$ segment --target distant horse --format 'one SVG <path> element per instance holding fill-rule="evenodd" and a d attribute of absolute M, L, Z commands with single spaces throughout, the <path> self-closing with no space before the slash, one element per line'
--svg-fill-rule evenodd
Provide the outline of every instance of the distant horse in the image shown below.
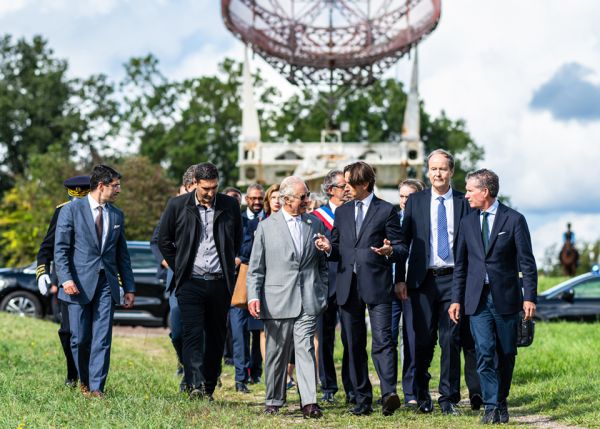
<path fill-rule="evenodd" d="M 567 238 L 559 254 L 559 260 L 563 269 L 564 275 L 571 277 L 575 275 L 577 266 L 578 264 L 579 254 L 577 250 L 574 246 L 569 238 Z"/>

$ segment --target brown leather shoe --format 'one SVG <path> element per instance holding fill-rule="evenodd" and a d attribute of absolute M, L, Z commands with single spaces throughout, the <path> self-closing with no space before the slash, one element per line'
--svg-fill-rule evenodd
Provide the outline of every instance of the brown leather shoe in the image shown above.
<path fill-rule="evenodd" d="M 312 418 L 316 419 L 320 418 L 324 415 L 323 414 L 321 410 L 317 405 L 318 404 L 308 404 L 302 407 L 302 411 L 304 419 Z"/>
<path fill-rule="evenodd" d="M 80 390 L 83 395 L 87 397 L 88 396 L 90 395 L 90 391 L 88 386 L 84 384 L 80 384 Z"/>
<path fill-rule="evenodd" d="M 89 396 L 92 398 L 101 399 L 105 399 L 105 395 L 103 392 L 97 391 L 92 391 Z"/>

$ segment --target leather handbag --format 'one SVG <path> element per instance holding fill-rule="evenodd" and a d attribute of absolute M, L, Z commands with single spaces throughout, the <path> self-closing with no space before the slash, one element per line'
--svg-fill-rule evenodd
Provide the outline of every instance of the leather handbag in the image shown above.
<path fill-rule="evenodd" d="M 247 309 L 247 289 L 246 280 L 248 269 L 248 264 L 241 263 L 240 265 L 238 274 L 233 294 L 232 296 L 231 305 L 238 308 Z"/>
<path fill-rule="evenodd" d="M 535 326 L 535 322 L 533 319 L 527 320 L 524 319 L 524 314 L 522 311 L 520 314 L 520 319 L 517 332 L 517 347 L 526 347 L 530 346 L 533 342 L 534 338 Z"/>

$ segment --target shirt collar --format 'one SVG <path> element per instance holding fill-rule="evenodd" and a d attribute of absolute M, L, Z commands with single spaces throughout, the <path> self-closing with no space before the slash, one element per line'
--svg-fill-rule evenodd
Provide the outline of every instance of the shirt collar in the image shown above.
<path fill-rule="evenodd" d="M 432 200 L 437 200 L 440 196 L 444 198 L 444 200 L 448 200 L 448 199 L 452 198 L 452 188 L 450 187 L 448 191 L 443 195 L 441 195 L 437 194 L 433 188 L 431 188 L 432 198 Z"/>
<path fill-rule="evenodd" d="M 367 197 L 362 200 L 361 200 L 363 204 L 363 207 L 368 208 L 371 203 L 374 197 L 374 193 L 372 191 Z"/>
<path fill-rule="evenodd" d="M 193 191 L 194 193 L 195 204 L 196 206 L 197 207 L 208 210 L 213 210 L 215 209 L 216 201 L 216 194 L 215 197 L 213 198 L 213 202 L 210 208 L 208 208 L 200 203 L 198 199 L 195 191 Z"/>
<path fill-rule="evenodd" d="M 333 203 L 330 201 L 328 201 L 328 205 L 330 208 L 333 214 L 336 210 L 338 206 L 337 206 Z"/>
<path fill-rule="evenodd" d="M 295 216 L 293 216 L 287 212 L 287 211 L 282 208 L 280 211 L 282 212 L 286 223 L 292 221 L 296 221 L 296 219 L 301 219 L 301 215 Z"/>
<path fill-rule="evenodd" d="M 99 204 L 88 192 L 87 199 L 88 197 L 88 201 L 92 210 L 95 210 L 100 206 L 104 209 L 106 205 L 106 203 L 104 204 Z"/>
<path fill-rule="evenodd" d="M 262 218 L 264 218 L 264 212 L 261 210 L 257 215 L 248 208 L 246 210 L 247 219 L 252 220 L 257 217 Z"/>
<path fill-rule="evenodd" d="M 492 205 L 486 210 L 484 211 L 491 215 L 495 215 L 499 206 L 499 201 L 496 199 Z M 480 215 L 481 215 L 485 212 L 481 210 Z"/>

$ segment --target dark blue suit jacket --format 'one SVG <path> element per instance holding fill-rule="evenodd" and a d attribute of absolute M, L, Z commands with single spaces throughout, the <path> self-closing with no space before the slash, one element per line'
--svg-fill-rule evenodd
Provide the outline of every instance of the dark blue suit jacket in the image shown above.
<path fill-rule="evenodd" d="M 123 212 L 110 204 L 106 204 L 105 208 L 109 216 L 108 233 L 103 247 L 101 247 L 96 234 L 95 223 L 87 196 L 64 206 L 59 215 L 55 235 L 55 247 L 54 260 L 60 285 L 69 280 L 73 280 L 80 293 L 76 295 L 67 295 L 61 286 L 58 297 L 65 302 L 85 305 L 93 299 L 99 278 L 99 272 L 103 268 L 111 290 L 112 298 L 115 303 L 119 303 L 120 297 L 118 276 L 120 275 L 124 292 L 135 292 L 135 284 L 124 231 L 124 217 Z"/>
<path fill-rule="evenodd" d="M 490 236 L 488 251 L 484 254 L 481 232 L 480 211 L 474 211 L 462 220 L 457 242 L 452 303 L 464 303 L 465 315 L 471 315 L 476 311 L 481 298 L 485 280 L 486 269 L 489 278 L 490 288 L 496 311 L 501 314 L 513 314 L 521 311 L 523 298 L 528 301 L 537 302 L 537 269 L 532 250 L 530 235 L 525 218 L 518 212 L 500 203 L 498 207 Z M 519 275 L 522 271 L 522 290 Z"/>
<path fill-rule="evenodd" d="M 355 201 L 348 202 L 336 209 L 334 225 L 331 237 L 332 250 L 329 259 L 338 262 L 336 284 L 337 303 L 343 306 L 349 298 L 354 264 L 356 263 L 358 292 L 364 303 L 372 305 L 386 303 L 390 303 L 393 295 L 392 272 L 392 263 L 396 261 L 400 254 L 401 249 L 399 245 L 400 233 L 400 226 L 398 217 L 393 205 L 374 196 L 372 201 L 365 215 L 359 236 L 356 238 L 355 215 Z M 391 241 L 395 253 L 389 258 L 375 254 L 371 247 L 381 247 L 385 238 Z"/>
<path fill-rule="evenodd" d="M 430 257 L 431 207 L 431 188 L 411 194 L 408 199 L 402 224 L 402 256 L 401 263 L 396 265 L 398 279 L 406 278 L 407 288 L 418 288 L 424 282 L 429 263 Z M 460 230 L 460 223 L 462 218 L 472 211 L 464 197 L 464 193 L 452 189 L 454 220 L 454 234 L 453 251 L 456 256 L 457 237 Z M 409 259 L 407 276 L 405 274 L 407 256 Z"/>

